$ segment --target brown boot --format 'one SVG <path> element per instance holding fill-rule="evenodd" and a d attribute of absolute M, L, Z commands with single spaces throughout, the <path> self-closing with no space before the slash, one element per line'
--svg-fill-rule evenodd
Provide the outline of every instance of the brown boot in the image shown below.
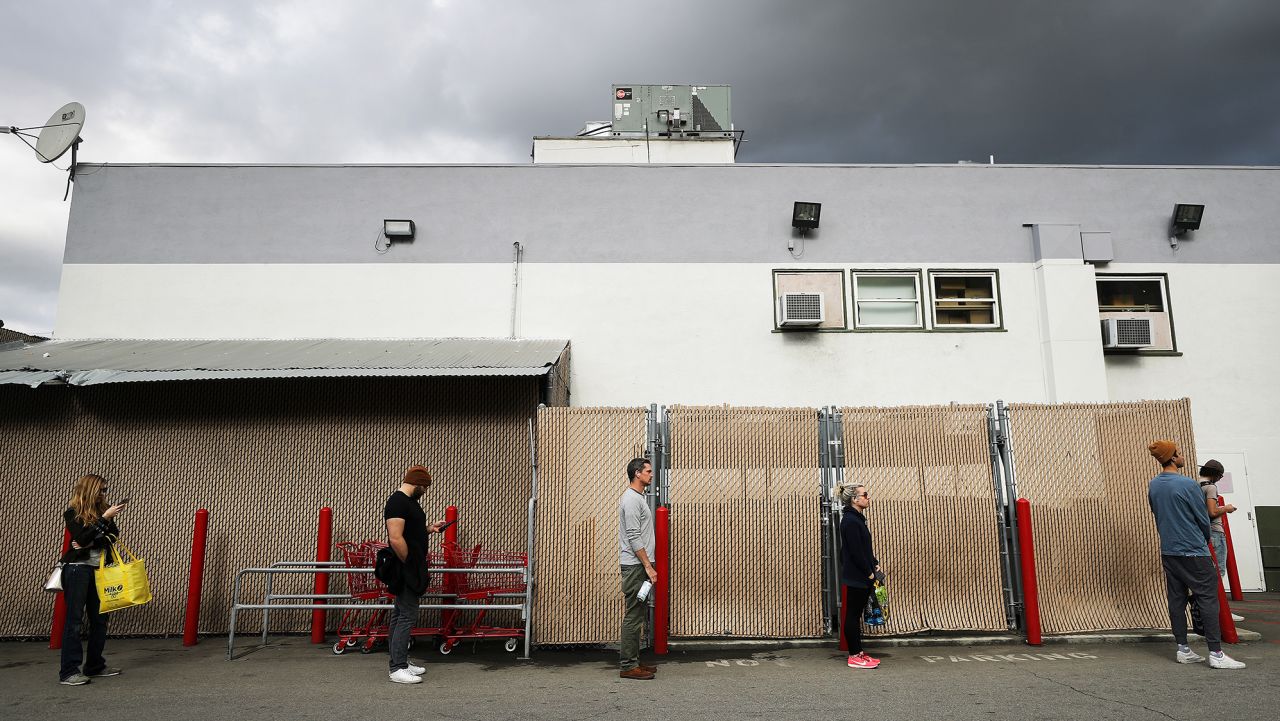
<path fill-rule="evenodd" d="M 634 668 L 620 672 L 619 676 L 624 679 L 645 680 L 650 680 L 655 678 L 655 674 L 651 671 L 646 670 L 642 667 L 638 666 Z"/>
<path fill-rule="evenodd" d="M 652 674 L 656 674 L 659 668 L 655 666 L 642 665 L 638 665 L 637 668 L 638 668 Z"/>

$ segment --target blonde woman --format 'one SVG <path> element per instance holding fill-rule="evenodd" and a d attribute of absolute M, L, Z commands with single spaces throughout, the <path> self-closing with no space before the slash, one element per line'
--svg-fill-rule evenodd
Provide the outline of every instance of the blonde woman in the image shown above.
<path fill-rule="evenodd" d="M 861 628 L 861 616 L 873 587 L 874 575 L 880 568 L 874 555 L 871 537 L 864 514 L 870 504 L 869 493 L 863 484 L 848 482 L 834 488 L 835 499 L 842 507 L 840 530 L 841 544 L 840 552 L 842 584 L 847 588 L 842 627 L 848 651 L 847 667 L 862 669 L 874 669 L 880 665 L 880 660 L 867 655 L 862 647 Z"/>
<path fill-rule="evenodd" d="M 62 579 L 66 608 L 59 677 L 62 685 L 84 685 L 92 678 L 118 675 L 121 670 L 107 666 L 103 653 L 107 634 L 107 615 L 99 612 L 100 604 L 94 579 L 94 572 L 103 553 L 107 551 L 119 532 L 114 519 L 125 507 L 127 500 L 110 506 L 106 501 L 107 481 L 101 476 L 90 474 L 83 476 L 75 483 L 69 505 L 64 514 L 64 522 L 72 540 L 71 547 L 61 560 L 64 565 Z M 83 655 L 80 634 L 86 613 L 89 626 L 87 657 Z"/>

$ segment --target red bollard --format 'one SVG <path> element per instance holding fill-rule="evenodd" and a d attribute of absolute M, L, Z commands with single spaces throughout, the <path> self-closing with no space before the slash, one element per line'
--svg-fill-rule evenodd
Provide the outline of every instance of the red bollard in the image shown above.
<path fill-rule="evenodd" d="M 332 545 L 332 508 L 323 506 L 319 514 L 316 562 L 326 562 L 330 560 Z M 311 639 L 314 644 L 325 644 L 326 618 L 326 611 L 317 610 L 313 612 L 311 631 Z M 317 573 L 315 577 L 314 594 L 319 595 L 328 593 L 329 577 L 327 573 Z M 324 603 L 324 599 L 314 599 L 319 603 Z"/>
<path fill-rule="evenodd" d="M 840 626 L 839 643 L 839 647 L 842 652 L 848 653 L 848 647 L 845 635 L 845 631 L 843 626 L 844 622 L 844 610 L 848 603 L 847 595 L 848 587 L 841 583 L 841 616 L 838 622 Z"/>
<path fill-rule="evenodd" d="M 1243 601 L 1244 599 L 1240 583 L 1232 537 L 1228 516 L 1230 514 L 1223 514 L 1221 517 L 1226 539 L 1226 546 L 1228 551 L 1227 568 L 1227 575 L 1231 588 L 1231 599 L 1237 601 Z"/>
<path fill-rule="evenodd" d="M 1222 641 L 1236 645 L 1239 641 L 1238 634 L 1232 618 L 1227 595 L 1221 580 L 1221 576 L 1217 575 L 1217 592 L 1219 611 L 1219 618 Z M 1216 572 L 1217 559 L 1211 543 L 1209 548 Z"/>
<path fill-rule="evenodd" d="M 66 610 L 65 595 L 59 591 L 55 596 L 55 602 L 49 644 L 50 649 L 60 649 L 62 645 L 62 638 L 65 626 Z M 70 547 L 71 540 L 69 532 L 65 529 L 61 555 L 65 555 Z"/>
<path fill-rule="evenodd" d="M 669 583 L 670 575 L 669 536 L 670 532 L 669 507 L 661 506 L 656 509 L 655 567 L 657 572 L 657 581 L 653 590 L 656 595 L 654 613 L 654 653 L 661 655 L 668 654 Z"/>
<path fill-rule="evenodd" d="M 451 505 L 446 508 L 445 521 L 452 523 L 444 530 L 445 536 L 445 543 L 456 547 L 458 542 L 458 525 L 456 522 L 458 518 L 458 507 Z"/>
<path fill-rule="evenodd" d="M 186 610 L 183 639 L 183 646 L 195 646 L 198 642 L 198 628 L 208 521 L 208 510 L 198 509 L 195 518 Z"/>
<path fill-rule="evenodd" d="M 461 561 L 458 557 L 459 550 L 458 543 L 459 536 L 458 529 L 458 510 L 456 506 L 451 505 L 446 508 L 445 519 L 450 525 L 444 529 L 443 555 L 446 568 L 459 565 Z M 443 574 L 443 582 L 446 592 L 452 593 L 455 589 L 459 574 Z"/>
<path fill-rule="evenodd" d="M 1016 500 L 1016 514 L 1018 527 L 1022 577 L 1024 618 L 1028 645 L 1042 646 L 1042 638 L 1034 553 L 1034 542 L 1032 530 L 1030 504 L 1024 497 Z"/>

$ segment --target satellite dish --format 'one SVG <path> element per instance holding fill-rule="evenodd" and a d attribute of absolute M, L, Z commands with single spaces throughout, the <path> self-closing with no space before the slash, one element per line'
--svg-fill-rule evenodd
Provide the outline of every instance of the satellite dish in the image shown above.
<path fill-rule="evenodd" d="M 83 125 L 85 114 L 85 107 L 77 102 L 70 102 L 55 112 L 42 128 L 36 143 L 35 152 L 41 162 L 49 163 L 59 158 L 79 140 L 79 133 Z"/>
<path fill-rule="evenodd" d="M 70 183 L 74 181 L 77 160 L 76 158 L 78 147 L 82 140 L 79 136 L 85 117 L 85 107 L 76 101 L 65 105 L 54 113 L 44 125 L 31 127 L 0 126 L 0 133 L 13 134 L 34 150 L 40 162 L 51 163 L 65 154 L 69 148 L 72 153 L 72 159 L 68 171 L 67 191 L 64 195 L 64 201 L 69 194 Z M 38 137 L 24 131 L 40 130 Z M 33 145 L 26 138 L 34 138 L 37 142 Z"/>

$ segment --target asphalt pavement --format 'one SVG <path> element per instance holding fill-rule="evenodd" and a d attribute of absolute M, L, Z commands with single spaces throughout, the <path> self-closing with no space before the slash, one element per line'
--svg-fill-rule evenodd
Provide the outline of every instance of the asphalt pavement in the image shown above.
<path fill-rule="evenodd" d="M 1236 605 L 1248 617 L 1241 627 L 1262 633 L 1260 640 L 1227 647 L 1227 652 L 1250 667 L 1240 671 L 1211 670 L 1205 664 L 1177 665 L 1172 641 L 1051 643 L 1035 648 L 1017 642 L 989 645 L 878 646 L 870 650 L 884 662 L 875 670 L 848 669 L 839 651 L 833 647 L 750 650 L 679 650 L 661 659 L 656 681 L 619 680 L 614 653 L 604 650 L 535 650 L 533 660 L 522 662 L 493 643 L 462 646 L 446 657 L 434 652 L 412 657 L 427 663 L 426 682 L 412 687 L 387 681 L 385 653 L 333 655 L 329 646 L 312 646 L 306 637 L 277 638 L 265 648 L 244 647 L 233 662 L 225 660 L 225 639 L 207 638 L 193 648 L 182 648 L 180 639 L 110 639 L 108 661 L 125 672 L 78 688 L 57 685 L 57 652 L 38 642 L 0 642 L 0 716 L 7 720 L 87 718 L 130 719 L 202 719 L 246 721 L 261 719 L 512 719 L 599 720 L 674 719 L 704 721 L 769 718 L 785 720 L 876 719 L 1275 719 L 1280 713 L 1280 603 L 1270 600 Z"/>

